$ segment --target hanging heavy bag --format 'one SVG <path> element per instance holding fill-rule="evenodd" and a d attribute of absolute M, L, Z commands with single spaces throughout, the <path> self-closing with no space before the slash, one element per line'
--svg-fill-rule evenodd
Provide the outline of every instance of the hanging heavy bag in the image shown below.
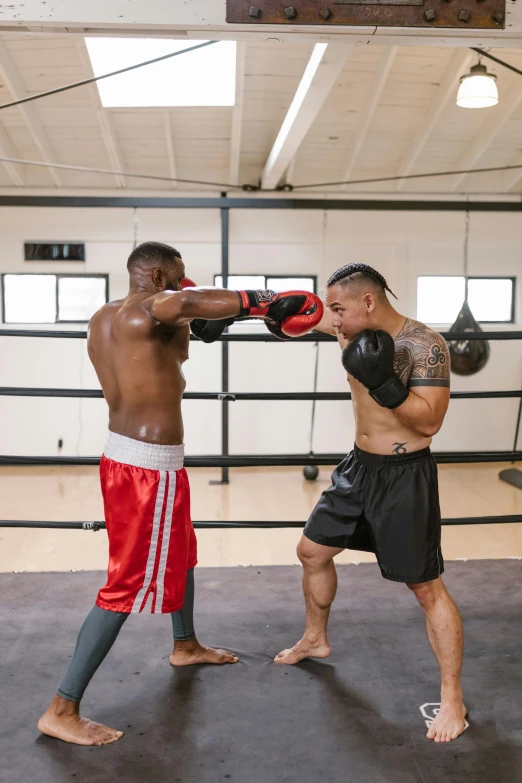
<path fill-rule="evenodd" d="M 453 373 L 464 376 L 471 376 L 480 371 L 486 364 L 490 355 L 490 347 L 488 342 L 484 340 L 451 340 L 451 333 L 459 333 L 468 331 L 475 332 L 483 331 L 475 320 L 467 302 L 465 301 L 456 320 L 447 332 L 447 341 L 451 358 L 451 368 Z"/>

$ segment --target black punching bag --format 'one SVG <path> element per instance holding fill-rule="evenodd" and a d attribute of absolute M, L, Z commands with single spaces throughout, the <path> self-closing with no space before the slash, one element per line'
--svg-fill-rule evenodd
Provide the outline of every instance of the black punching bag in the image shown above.
<path fill-rule="evenodd" d="M 481 328 L 475 320 L 466 300 L 456 320 L 447 333 L 447 339 L 451 360 L 451 370 L 456 374 L 464 376 L 471 376 L 480 371 L 486 364 L 490 355 L 490 347 L 488 342 L 484 340 L 451 340 L 451 332 L 459 333 L 468 331 L 475 332 L 481 332 Z"/>

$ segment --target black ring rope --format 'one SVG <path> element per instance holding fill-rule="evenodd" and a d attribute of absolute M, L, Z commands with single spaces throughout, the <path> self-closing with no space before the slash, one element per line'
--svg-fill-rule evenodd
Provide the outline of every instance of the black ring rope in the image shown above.
<path fill-rule="evenodd" d="M 184 462 L 185 468 L 221 468 L 226 467 L 233 468 L 256 467 L 295 467 L 310 465 L 332 466 L 337 465 L 347 456 L 343 454 L 285 455 L 242 455 L 222 456 L 218 455 L 192 456 L 186 456 Z M 494 451 L 490 452 L 432 452 L 436 462 L 440 464 L 452 464 L 498 462 L 517 462 L 522 461 L 522 451 Z M 100 464 L 100 457 L 60 457 L 38 456 L 0 455 L 0 466 L 96 466 Z"/>
<path fill-rule="evenodd" d="M 183 400 L 213 400 L 234 402 L 235 401 L 267 401 L 271 400 L 280 401 L 284 400 L 295 401 L 341 401 L 352 400 L 351 392 L 273 392 L 259 393 L 207 392 L 188 392 L 183 395 Z M 41 388 L 29 387 L 0 387 L 0 396 L 25 397 L 72 398 L 100 399 L 104 397 L 102 390 Z M 500 390 L 498 391 L 458 391 L 449 393 L 452 399 L 475 399 L 522 398 L 522 390 Z"/>
<path fill-rule="evenodd" d="M 277 529 L 294 528 L 301 529 L 305 527 L 305 522 L 293 521 L 194 521 L 193 525 L 195 529 Z M 0 528 L 62 529 L 91 530 L 95 532 L 106 529 L 105 522 L 45 521 L 13 520 L 0 520 Z M 500 516 L 450 518 L 442 520 L 442 525 L 447 526 L 490 524 L 522 523 L 522 515 L 506 515 Z"/>
<path fill-rule="evenodd" d="M 453 332 L 443 331 L 439 333 L 446 339 L 451 341 L 462 340 L 466 341 L 481 340 L 485 341 L 504 340 L 522 340 L 522 331 L 460 332 Z M 0 329 L 0 336 L 11 337 L 30 337 L 72 339 L 86 339 L 87 331 L 63 331 L 23 329 Z M 264 332 L 259 334 L 224 334 L 216 342 L 271 342 L 282 343 L 280 339 L 269 333 Z M 337 337 L 324 333 L 309 333 L 304 336 L 293 338 L 291 342 L 337 342 Z M 200 342 L 198 338 L 191 336 L 191 341 Z"/>
<path fill-rule="evenodd" d="M 244 467 L 326 465 L 338 464 L 346 455 L 280 455 L 209 457 L 185 457 L 185 467 Z M 245 400 L 351 400 L 351 393 L 305 393 L 186 393 L 184 399 Z M 522 460 L 522 453 L 514 450 L 510 452 L 440 452 L 433 455 L 438 464 L 478 463 L 483 462 L 513 462 Z M 67 465 L 98 465 L 101 460 L 96 457 L 75 458 L 59 457 L 36 457 L 0 455 L 0 465 L 18 466 Z M 45 389 L 17 387 L 0 387 L 0 396 L 30 396 L 103 398 L 102 390 L 58 389 Z M 25 330 L 5 329 L 0 331 L 0 336 L 84 339 L 88 333 L 76 331 Z M 509 331 L 505 332 L 470 332 L 456 333 L 440 332 L 454 340 L 511 340 L 522 339 L 522 332 Z M 522 398 L 522 391 L 507 391 L 490 392 L 452 392 L 451 397 L 457 399 Z M 508 517 L 487 517 L 443 520 L 445 525 L 481 524 L 505 522 L 522 522 L 522 515 Z M 302 523 L 220 523 L 198 522 L 194 527 L 235 527 L 239 526 L 258 527 L 302 527 Z M 272 342 L 279 341 L 272 335 L 229 335 L 223 335 L 222 340 L 244 342 Z M 306 335 L 296 340 L 303 342 L 335 342 L 335 337 L 321 333 Z M 56 527 L 85 526 L 89 529 L 101 529 L 101 523 L 56 523 Z M 26 522 L 15 526 L 41 527 L 47 524 Z M 0 527 L 14 526 L 8 521 L 0 522 Z"/>

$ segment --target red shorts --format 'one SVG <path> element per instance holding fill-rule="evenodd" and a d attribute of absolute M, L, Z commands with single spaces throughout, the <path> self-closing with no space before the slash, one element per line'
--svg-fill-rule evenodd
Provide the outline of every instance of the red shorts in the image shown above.
<path fill-rule="evenodd" d="M 99 592 L 96 604 L 106 610 L 127 613 L 149 612 L 154 613 L 170 613 L 183 607 L 187 571 L 197 564 L 197 543 L 190 515 L 190 491 L 187 473 L 183 467 L 183 446 L 161 446 L 139 442 L 110 432 L 100 467 L 100 474 L 109 544 L 108 582 Z"/>

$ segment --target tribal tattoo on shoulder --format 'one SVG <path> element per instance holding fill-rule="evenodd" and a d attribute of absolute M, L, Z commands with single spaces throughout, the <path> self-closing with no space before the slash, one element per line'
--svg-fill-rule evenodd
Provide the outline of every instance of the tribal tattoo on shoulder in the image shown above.
<path fill-rule="evenodd" d="M 420 386 L 435 386 L 450 387 L 450 357 L 447 344 L 442 336 L 422 323 L 408 319 L 395 339 L 394 371 L 407 387 Z"/>

